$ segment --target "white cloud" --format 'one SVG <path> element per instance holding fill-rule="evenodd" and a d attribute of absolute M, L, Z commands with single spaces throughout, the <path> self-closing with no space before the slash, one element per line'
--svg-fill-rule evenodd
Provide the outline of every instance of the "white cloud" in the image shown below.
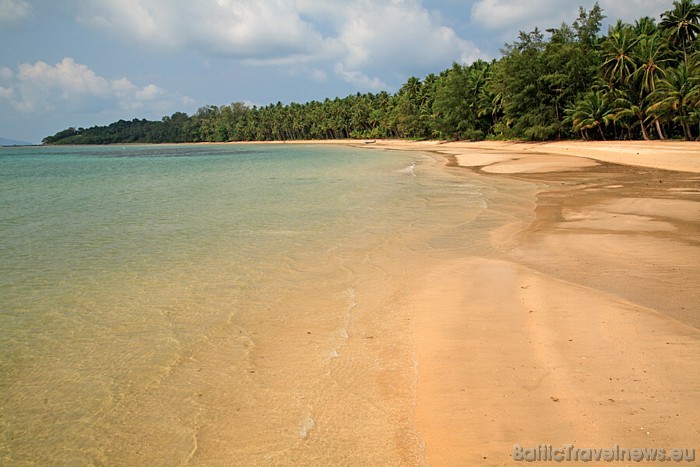
<path fill-rule="evenodd" d="M 343 63 L 350 68 L 366 66 L 393 68 L 418 63 L 430 66 L 437 64 L 449 63 L 453 60 L 462 61 L 472 61 L 481 54 L 475 45 L 459 38 L 453 30 L 440 24 L 417 0 L 391 1 L 378 2 L 365 0 L 348 7 L 339 38 L 348 51 Z"/>
<path fill-rule="evenodd" d="M 316 68 L 311 68 L 304 66 L 297 67 L 290 67 L 286 69 L 283 76 L 296 77 L 304 77 L 313 81 L 317 83 L 324 83 L 328 82 L 329 78 L 328 73 L 322 69 Z"/>
<path fill-rule="evenodd" d="M 150 84 L 137 91 L 135 95 L 136 99 L 142 101 L 151 101 L 160 97 L 164 95 L 164 91 L 158 87 L 152 84 Z"/>
<path fill-rule="evenodd" d="M 333 45 L 309 24 L 302 20 L 293 2 L 278 0 L 268 1 L 206 0 L 196 2 L 177 0 L 165 2 L 161 0 L 104 0 L 77 3 L 79 9 L 78 22 L 101 31 L 108 31 L 120 37 L 126 37 L 151 46 L 177 48 L 195 48 L 205 53 L 260 60 L 281 59 L 291 55 L 299 58 L 323 56 L 326 50 Z"/>
<path fill-rule="evenodd" d="M 17 74 L 6 68 L 0 69 L 0 75 L 8 79 L 13 78 L 10 86 L 2 88 L 0 96 L 10 100 L 15 109 L 24 112 L 50 112 L 56 110 L 78 112 L 86 110 L 101 112 L 116 108 L 132 110 L 140 109 L 147 105 L 163 106 L 164 101 L 172 100 L 165 91 L 152 84 L 139 87 L 126 78 L 110 79 L 98 75 L 86 65 L 79 63 L 68 57 L 53 66 L 41 61 L 32 64 L 26 63 L 19 65 Z"/>
<path fill-rule="evenodd" d="M 509 31 L 509 35 L 515 37 L 517 31 L 522 30 L 528 31 L 538 27 L 542 30 L 553 26 L 557 26 L 563 21 L 573 20 L 577 16 L 578 4 L 570 1 L 550 0 L 478 0 L 472 7 L 472 21 L 488 29 L 504 31 Z"/>
<path fill-rule="evenodd" d="M 380 1 L 358 0 L 345 6 L 340 21 L 338 39 L 345 49 L 344 55 L 338 58 L 337 74 L 347 81 L 361 88 L 377 89 L 386 88 L 385 80 L 400 81 L 410 76 L 440 71 L 455 61 L 469 63 L 483 55 L 473 43 L 459 38 L 454 30 L 441 24 L 439 18 L 428 11 L 416 0 L 388 0 Z"/>
<path fill-rule="evenodd" d="M 27 0 L 0 0 L 0 26 L 15 24 L 29 17 L 32 11 L 32 6 Z"/>
<path fill-rule="evenodd" d="M 25 97 L 30 97 L 26 94 L 34 94 L 37 90 L 50 91 L 62 99 L 69 99 L 87 95 L 98 96 L 106 95 L 110 89 L 110 83 L 104 78 L 98 76 L 86 66 L 75 62 L 72 58 L 64 58 L 61 62 L 53 66 L 41 61 L 32 64 L 24 63 L 19 66 L 18 81 Z M 34 108 L 34 99 L 31 98 L 25 102 L 30 108 Z"/>
<path fill-rule="evenodd" d="M 308 75 L 313 81 L 321 83 L 329 81 L 328 80 L 328 74 L 324 71 L 320 69 L 317 68 L 311 69 L 308 74 Z"/>
<path fill-rule="evenodd" d="M 647 16 L 654 18 L 658 22 L 660 14 L 673 8 L 671 0 L 627 0 L 623 1 L 615 0 L 600 0 L 599 4 L 610 21 L 616 21 L 618 18 L 631 23 L 640 18 Z"/>
<path fill-rule="evenodd" d="M 591 10 L 596 0 L 478 0 L 472 6 L 471 17 L 472 22 L 490 30 L 500 32 L 502 37 L 506 37 L 510 40 L 516 38 L 518 31 L 529 31 L 538 26 L 541 31 L 553 27 L 558 27 L 563 21 L 570 25 L 578 16 L 579 6 L 583 6 L 586 10 Z M 671 2 L 667 0 L 599 0 L 599 4 L 607 18 L 608 23 L 621 19 L 627 22 L 632 22 L 644 16 L 649 16 L 658 20 L 660 14 L 671 8 Z"/>
<path fill-rule="evenodd" d="M 388 86 L 377 77 L 372 78 L 357 70 L 348 70 L 340 63 L 335 66 L 335 73 L 345 81 L 359 88 L 364 89 L 377 90 L 386 89 Z"/>
<path fill-rule="evenodd" d="M 8 100 L 12 98 L 14 95 L 14 89 L 1 86 L 0 87 L 0 99 L 4 99 Z"/>
<path fill-rule="evenodd" d="M 205 56 L 223 56 L 254 66 L 298 67 L 306 63 L 313 80 L 332 72 L 357 87 L 374 89 L 398 74 L 433 72 L 450 65 L 452 61 L 470 62 L 482 55 L 475 45 L 458 37 L 454 30 L 444 26 L 438 16 L 433 15 L 416 0 L 201 0 L 197 2 L 186 0 L 97 0 L 90 2 L 76 2 L 79 23 L 101 31 L 107 31 L 119 38 L 136 41 L 146 46 L 194 50 Z"/>
<path fill-rule="evenodd" d="M 10 68 L 6 67 L 0 67 L 0 81 L 1 79 L 3 83 L 12 79 L 14 75 L 14 73 Z"/>

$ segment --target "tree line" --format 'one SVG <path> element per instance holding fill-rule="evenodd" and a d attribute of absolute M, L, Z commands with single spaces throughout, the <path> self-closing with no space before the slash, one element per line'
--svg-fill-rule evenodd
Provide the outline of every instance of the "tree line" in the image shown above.
<path fill-rule="evenodd" d="M 660 15 L 660 22 L 646 16 L 630 24 L 618 20 L 602 35 L 603 12 L 597 3 L 589 10 L 581 8 L 574 22 L 544 31 L 521 32 L 516 40 L 505 45 L 500 59 L 489 62 L 480 60 L 468 65 L 455 63 L 441 73 L 409 78 L 396 93 L 363 93 L 321 101 L 249 107 L 240 102 L 222 106 L 211 105 L 200 108 L 191 116 L 179 111 L 158 121 L 123 120 L 104 126 L 64 130 L 44 139 L 44 144 L 87 144 L 248 141 L 357 138 L 397 138 L 463 140 L 498 139 L 546 140 L 580 138 L 585 139 L 700 139 L 700 6 L 693 0 L 673 1 L 673 8 Z"/>

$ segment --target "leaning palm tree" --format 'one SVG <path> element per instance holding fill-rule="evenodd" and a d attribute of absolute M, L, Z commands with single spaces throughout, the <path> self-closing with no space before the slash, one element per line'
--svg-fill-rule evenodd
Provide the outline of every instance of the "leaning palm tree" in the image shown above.
<path fill-rule="evenodd" d="M 604 140 L 606 139 L 603 128 L 615 120 L 615 113 L 609 102 L 608 95 L 603 89 L 596 91 L 589 91 L 571 108 L 566 111 L 567 115 L 566 122 L 570 123 L 574 132 L 580 133 L 584 139 L 592 139 L 589 130 L 597 131 L 600 137 Z"/>
<path fill-rule="evenodd" d="M 619 123 L 628 130 L 631 140 L 632 138 L 632 130 L 637 126 L 639 126 L 644 140 L 649 140 L 650 138 L 646 127 L 646 123 L 649 118 L 647 114 L 647 105 L 644 98 L 635 92 L 629 90 L 624 92 L 618 92 L 617 97 L 613 104 L 613 109 L 611 113 L 611 120 L 616 123 Z"/>
<path fill-rule="evenodd" d="M 662 14 L 662 20 L 659 26 L 668 32 L 671 43 L 676 46 L 680 45 L 682 49 L 685 63 L 688 64 L 688 46 L 700 33 L 700 5 L 697 5 L 694 0 L 679 0 L 673 2 L 673 9 Z"/>
<path fill-rule="evenodd" d="M 692 140 L 692 132 L 690 126 L 698 106 L 698 97 L 700 93 L 700 79 L 698 79 L 698 68 L 692 65 L 688 66 L 682 62 L 676 69 L 669 69 L 664 78 L 658 81 L 656 90 L 649 95 L 650 104 L 648 112 L 658 118 L 665 117 L 680 125 L 687 140 Z"/>
<path fill-rule="evenodd" d="M 690 84 L 691 85 L 688 97 L 688 101 L 691 107 L 690 122 L 696 124 L 700 125 L 700 51 L 697 51 L 691 58 L 689 62 Z M 697 140 L 700 140 L 700 136 L 698 136 Z"/>
<path fill-rule="evenodd" d="M 665 67 L 670 63 L 671 58 L 667 48 L 663 40 L 657 34 L 642 36 L 633 50 L 634 60 L 638 65 L 632 77 L 638 90 L 639 98 L 642 99 L 656 90 L 656 84 L 659 79 L 664 77 L 665 73 Z M 654 119 L 655 126 L 660 139 L 665 139 L 660 123 L 658 119 Z"/>

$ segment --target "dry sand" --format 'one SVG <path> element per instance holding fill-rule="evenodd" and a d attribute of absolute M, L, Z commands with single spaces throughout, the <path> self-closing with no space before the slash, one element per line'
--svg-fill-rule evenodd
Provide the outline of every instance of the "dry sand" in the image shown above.
<path fill-rule="evenodd" d="M 511 454 L 514 443 L 530 448 L 542 444 L 588 448 L 696 448 L 696 461 L 682 465 L 696 465 L 700 459 L 700 144 L 676 142 L 457 143 L 377 141 L 366 147 L 439 152 L 449 156 L 451 163 L 490 177 L 512 177 L 536 181 L 546 187 L 537 194 L 536 208 L 526 228 L 498 237 L 499 254 L 493 257 L 454 258 L 420 275 L 413 298 L 418 367 L 416 427 L 425 445 L 426 462 L 430 465 L 500 465 L 514 463 Z"/>
<path fill-rule="evenodd" d="M 539 156 L 549 155 L 551 161 L 557 161 L 557 166 L 563 169 L 579 164 L 590 164 L 590 160 L 626 165 L 678 171 L 700 173 L 700 144 L 696 142 L 672 141 L 657 142 L 645 141 L 625 141 L 603 142 L 566 141 L 535 143 L 513 142 L 440 142 L 436 141 L 420 142 L 397 140 L 378 140 L 367 145 L 395 149 L 433 151 L 456 156 L 462 166 L 489 166 L 486 172 L 509 173 L 518 173 L 523 172 L 517 166 L 508 171 L 495 169 L 502 164 L 490 165 L 495 162 L 504 161 L 517 161 L 524 163 L 538 160 L 547 166 L 546 159 Z M 536 169 L 530 168 L 525 171 L 530 173 Z M 569 158 L 584 159 L 578 161 Z M 566 159 L 569 163 L 562 164 Z"/>

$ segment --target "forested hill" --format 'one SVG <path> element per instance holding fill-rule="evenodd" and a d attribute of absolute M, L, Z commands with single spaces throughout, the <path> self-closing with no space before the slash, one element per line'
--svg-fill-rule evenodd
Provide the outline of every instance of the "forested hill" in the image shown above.
<path fill-rule="evenodd" d="M 202 107 L 193 116 L 178 112 L 159 121 L 132 120 L 84 129 L 69 128 L 43 140 L 44 144 L 79 144 L 203 142 L 354 138 L 480 139 L 489 138 L 544 140 L 571 138 L 596 139 L 652 139 L 675 138 L 695 139 L 700 136 L 700 6 L 693 0 L 673 1 L 673 8 L 660 16 L 659 21 L 647 16 L 629 24 L 618 21 L 601 35 L 601 24 L 605 16 L 597 3 L 589 12 L 582 8 L 573 23 L 545 31 L 521 32 L 517 40 L 504 46 L 501 58 L 490 62 L 478 61 L 469 65 L 455 64 L 437 75 L 431 74 L 421 79 L 412 76 L 394 95 L 385 92 L 358 94 L 331 100 L 249 107 L 241 103 Z"/>

